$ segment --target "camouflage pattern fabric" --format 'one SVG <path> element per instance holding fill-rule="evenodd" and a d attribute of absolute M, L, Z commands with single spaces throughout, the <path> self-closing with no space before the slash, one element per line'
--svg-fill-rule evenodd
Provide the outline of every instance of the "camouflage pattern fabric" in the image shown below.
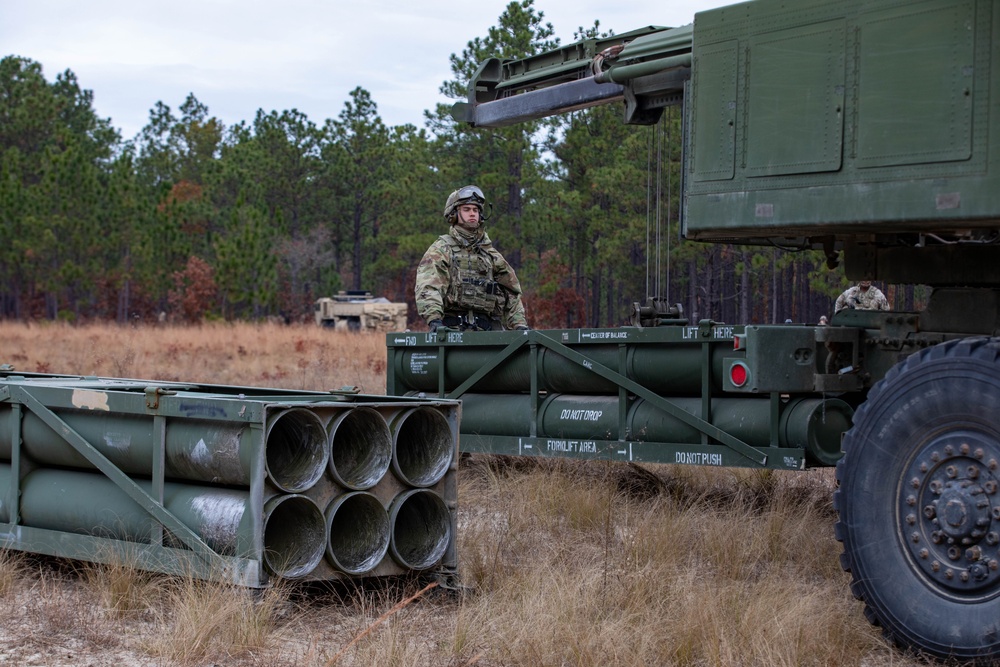
<path fill-rule="evenodd" d="M 835 313 L 848 308 L 853 308 L 861 310 L 889 310 L 889 306 L 886 298 L 882 292 L 873 285 L 866 290 L 862 290 L 859 286 L 855 285 L 847 290 L 839 296 L 835 304 Z"/>
<path fill-rule="evenodd" d="M 483 229 L 471 239 L 464 238 L 460 230 L 453 225 L 448 234 L 440 236 L 426 251 L 417 269 L 415 291 L 416 307 L 419 315 L 427 322 L 449 316 L 480 315 L 499 320 L 506 330 L 527 325 L 520 284 L 512 267 L 496 249 Z"/>

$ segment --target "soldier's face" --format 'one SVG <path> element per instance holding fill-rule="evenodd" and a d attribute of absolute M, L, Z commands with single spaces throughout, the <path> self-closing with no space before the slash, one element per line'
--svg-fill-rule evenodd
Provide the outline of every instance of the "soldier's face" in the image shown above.
<path fill-rule="evenodd" d="M 480 219 L 479 208 L 473 204 L 464 204 L 458 207 L 458 219 L 457 224 L 468 230 L 474 230 L 478 228 L 480 224 Z"/>
<path fill-rule="evenodd" d="M 870 281 L 859 281 L 859 286 L 862 291 L 865 291 L 870 287 L 871 283 Z"/>

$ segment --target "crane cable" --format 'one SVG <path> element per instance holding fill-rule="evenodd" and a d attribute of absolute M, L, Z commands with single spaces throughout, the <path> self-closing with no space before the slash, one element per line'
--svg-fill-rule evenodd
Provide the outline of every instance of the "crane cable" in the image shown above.
<path fill-rule="evenodd" d="M 655 199 L 656 203 L 655 214 L 656 225 L 655 230 L 656 250 L 655 297 L 662 297 L 660 278 L 661 272 L 661 254 L 662 242 L 661 227 L 662 213 L 661 208 L 662 174 L 663 132 L 661 122 L 657 122 L 655 126 L 657 139 L 656 160 L 656 184 Z"/>
<path fill-rule="evenodd" d="M 661 271 L 661 253 L 663 234 L 662 188 L 664 143 L 667 152 L 666 187 L 666 239 L 665 288 L 669 294 L 671 279 L 671 246 L 670 233 L 672 218 L 673 181 L 672 176 L 672 150 L 670 128 L 673 118 L 673 108 L 668 106 L 667 112 L 651 129 L 647 145 L 646 250 L 646 297 L 667 298 L 660 281 Z M 654 144 L 655 142 L 655 179 L 653 176 Z M 653 278 L 653 291 L 650 290 L 651 274 Z M 654 258 L 652 270 L 650 266 L 650 256 Z"/>
<path fill-rule="evenodd" d="M 672 148 L 670 132 L 673 120 L 674 107 L 670 106 L 667 111 L 669 115 L 663 121 L 666 128 L 667 166 L 667 188 L 666 205 L 667 209 L 666 232 L 667 249 L 666 254 L 666 291 L 663 295 L 664 299 L 669 296 L 671 283 L 671 237 L 673 181 L 672 174 Z"/>
<path fill-rule="evenodd" d="M 650 286 L 651 270 L 650 268 L 651 246 L 650 236 L 651 232 L 651 222 L 650 218 L 652 209 L 651 202 L 650 203 L 652 188 L 652 158 L 653 152 L 652 148 L 654 139 L 655 127 L 648 132 L 647 145 L 647 181 L 646 185 L 647 189 L 646 196 L 646 264 L 645 287 L 645 297 L 647 300 L 651 297 Z"/>

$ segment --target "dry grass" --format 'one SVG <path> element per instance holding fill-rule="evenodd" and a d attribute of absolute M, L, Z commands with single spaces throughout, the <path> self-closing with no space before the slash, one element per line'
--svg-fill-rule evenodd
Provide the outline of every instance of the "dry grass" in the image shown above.
<path fill-rule="evenodd" d="M 460 492 L 464 508 L 473 505 L 460 529 L 464 579 L 477 590 L 459 613 L 460 645 L 486 650 L 498 665 L 840 665 L 892 659 L 849 594 L 846 576 L 839 570 L 828 497 L 829 474 L 817 471 L 804 489 L 787 474 L 707 470 L 679 481 L 670 476 L 675 468 L 653 467 L 664 491 L 653 496 L 628 494 L 628 467 L 564 462 L 540 464 L 535 470 L 486 468 L 464 475 Z"/>
<path fill-rule="evenodd" d="M 0 600 L 4 600 L 11 596 L 16 592 L 18 584 L 26 578 L 28 571 L 24 554 L 17 552 L 0 551 Z"/>
<path fill-rule="evenodd" d="M 201 664 L 207 660 L 224 662 L 265 653 L 276 644 L 277 622 L 287 603 L 286 589 L 280 586 L 263 591 L 256 591 L 216 582 L 208 582 L 192 579 L 176 580 L 168 589 L 166 598 L 157 611 L 156 627 L 160 630 L 145 642 L 144 647 L 149 654 L 162 659 L 168 664 Z"/>
<path fill-rule="evenodd" d="M 459 556 L 466 594 L 456 597 L 433 591 L 395 611 L 393 606 L 416 592 L 424 582 L 368 582 L 365 587 L 330 591 L 275 589 L 262 595 L 221 585 L 150 575 L 125 565 L 70 568 L 0 550 L 0 663 L 16 665 L 220 665 L 329 667 L 382 666 L 563 666 L 668 665 L 702 667 L 833 665 L 911 665 L 917 662 L 885 645 L 865 620 L 838 565 L 839 545 L 833 538 L 832 470 L 790 473 L 476 457 L 464 459 L 460 468 Z M 192 329 L 46 326 L 0 323 L 0 363 L 12 363 L 20 370 L 312 389 L 357 385 L 370 394 L 384 392 L 384 336 L 343 334 L 302 325 L 209 325 Z"/>
<path fill-rule="evenodd" d="M 24 372 L 33 372 L 151 379 L 186 382 L 315 390 L 335 390 L 345 386 L 358 387 L 365 393 L 381 394 L 385 392 L 385 336 L 337 332 L 306 324 L 283 325 L 270 323 L 210 323 L 194 327 L 166 325 L 141 327 L 94 324 L 75 326 L 59 323 L 26 324 L 0 320 L 0 363 L 7 363 Z"/>
<path fill-rule="evenodd" d="M 80 572 L 92 595 L 99 599 L 102 607 L 110 618 L 119 620 L 142 619 L 148 620 L 153 613 L 155 604 L 164 596 L 168 579 L 156 573 L 142 570 L 137 567 L 137 560 L 127 558 L 118 561 L 109 558 L 110 564 L 82 564 Z"/>

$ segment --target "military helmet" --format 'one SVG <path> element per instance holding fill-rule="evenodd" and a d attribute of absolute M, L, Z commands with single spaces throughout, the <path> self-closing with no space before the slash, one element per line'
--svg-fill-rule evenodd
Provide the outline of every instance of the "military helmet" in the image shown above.
<path fill-rule="evenodd" d="M 480 188 L 474 185 L 467 185 L 451 193 L 446 202 L 444 209 L 444 216 L 449 223 L 454 223 L 457 218 L 457 210 L 461 205 L 468 204 L 474 204 L 479 208 L 480 214 L 482 214 L 486 200 Z"/>

